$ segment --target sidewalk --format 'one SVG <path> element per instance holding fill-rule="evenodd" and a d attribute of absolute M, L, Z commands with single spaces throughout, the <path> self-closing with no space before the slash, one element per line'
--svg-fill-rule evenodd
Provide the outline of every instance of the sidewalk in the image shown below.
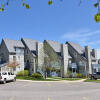
<path fill-rule="evenodd" d="M 65 80 L 53 81 L 42 81 L 30 80 L 25 80 L 17 79 L 17 81 L 21 81 L 28 82 L 62 82 L 71 83 L 80 82 L 84 82 L 86 79 L 77 80 L 73 81 Z M 54 79 L 57 80 L 59 79 Z"/>

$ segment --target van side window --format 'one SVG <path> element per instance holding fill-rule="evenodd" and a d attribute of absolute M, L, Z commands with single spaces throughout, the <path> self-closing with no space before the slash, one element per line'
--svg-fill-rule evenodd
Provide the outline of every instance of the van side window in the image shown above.
<path fill-rule="evenodd" d="M 1 74 L 4 75 L 4 73 Z"/>
<path fill-rule="evenodd" d="M 10 72 L 8 72 L 8 75 L 10 75 Z"/>
<path fill-rule="evenodd" d="M 14 75 L 14 73 L 11 73 L 11 75 Z"/>
<path fill-rule="evenodd" d="M 6 71 L 5 74 L 6 75 L 7 75 Z"/>
<path fill-rule="evenodd" d="M 7 75 L 7 73 L 5 72 L 3 73 L 1 74 L 3 75 Z"/>

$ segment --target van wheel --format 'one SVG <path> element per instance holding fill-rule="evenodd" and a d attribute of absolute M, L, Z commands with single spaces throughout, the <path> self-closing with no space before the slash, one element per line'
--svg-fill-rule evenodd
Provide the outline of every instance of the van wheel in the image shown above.
<path fill-rule="evenodd" d="M 3 84 L 6 84 L 6 79 L 4 79 Z"/>
<path fill-rule="evenodd" d="M 97 80 L 97 78 L 94 79 Z"/>
<path fill-rule="evenodd" d="M 13 80 L 14 83 L 16 80 L 16 76 Z"/>

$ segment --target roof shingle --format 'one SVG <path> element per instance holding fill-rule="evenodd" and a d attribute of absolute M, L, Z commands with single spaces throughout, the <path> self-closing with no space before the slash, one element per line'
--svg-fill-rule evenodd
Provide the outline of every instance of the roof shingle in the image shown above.
<path fill-rule="evenodd" d="M 30 39 L 22 38 L 22 39 L 27 46 L 30 50 L 31 51 L 36 51 L 36 44 L 40 41 Z"/>
<path fill-rule="evenodd" d="M 3 39 L 3 40 L 5 43 L 9 52 L 13 52 L 14 54 L 15 50 L 15 47 L 21 48 L 25 48 L 24 47 L 23 43 L 19 40 L 13 40 L 7 39 Z"/>
<path fill-rule="evenodd" d="M 85 49 L 78 44 L 70 42 L 66 42 L 69 44 L 80 54 L 83 54 L 85 51 Z"/>
<path fill-rule="evenodd" d="M 56 51 L 54 52 L 61 52 L 61 44 L 58 42 L 56 41 L 46 40 L 44 40 L 48 42 L 51 47 Z"/>

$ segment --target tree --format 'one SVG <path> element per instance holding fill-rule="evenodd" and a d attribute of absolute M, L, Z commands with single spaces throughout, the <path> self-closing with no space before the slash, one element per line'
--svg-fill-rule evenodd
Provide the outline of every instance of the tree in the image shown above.
<path fill-rule="evenodd" d="M 96 22 L 100 22 L 100 0 L 96 0 L 96 4 L 95 2 L 94 7 L 98 9 L 97 13 L 98 14 L 94 15 L 94 19 Z M 48 3 L 50 5 L 54 4 L 53 3 L 53 0 L 49 0 Z M 82 3 L 82 0 L 80 0 L 79 5 Z"/>
<path fill-rule="evenodd" d="M 1 2 L 0 11 L 4 11 L 6 6 L 8 6 L 11 0 L 4 0 L 2 1 Z M 30 7 L 30 5 L 25 3 L 25 1 L 24 0 L 20 0 L 22 1 L 22 6 L 25 7 L 27 8 L 25 9 L 29 9 Z"/>
<path fill-rule="evenodd" d="M 96 22 L 100 22 L 100 0 L 96 0 L 96 4 L 95 2 L 94 7 L 98 9 L 98 11 L 96 15 L 94 15 L 94 19 Z M 12 0 L 3 0 L 2 2 L 1 0 L 1 4 L 0 11 L 4 11 L 6 6 L 8 6 L 10 1 Z M 25 1 L 24 0 L 20 0 L 22 1 L 22 6 L 26 8 L 27 9 L 31 8 L 30 7 L 30 5 L 25 3 Z M 53 0 L 48 0 L 48 5 L 52 5 L 53 4 Z M 82 0 L 80 0 L 79 5 L 82 3 Z M 60 0 L 58 1 L 62 1 L 64 0 Z M 4 1 L 5 1 L 5 2 L 4 3 Z"/>
<path fill-rule="evenodd" d="M 44 60 L 44 67 L 43 65 L 44 76 L 45 80 L 46 78 L 47 74 L 46 76 L 47 72 L 56 71 L 56 72 L 61 69 L 62 64 L 61 57 L 54 51 L 52 47 L 50 47 L 50 46 L 45 40 L 44 45 L 44 55 L 45 53 L 44 57 L 45 55 Z"/>
<path fill-rule="evenodd" d="M 97 3 L 94 4 L 94 7 L 98 9 L 98 11 L 96 15 L 95 14 L 94 18 L 96 22 L 100 22 L 100 0 L 97 0 Z"/>
<path fill-rule="evenodd" d="M 7 64 L 7 67 L 12 68 L 14 71 L 16 68 L 16 66 L 17 68 L 19 64 L 15 61 L 12 62 Z"/>

